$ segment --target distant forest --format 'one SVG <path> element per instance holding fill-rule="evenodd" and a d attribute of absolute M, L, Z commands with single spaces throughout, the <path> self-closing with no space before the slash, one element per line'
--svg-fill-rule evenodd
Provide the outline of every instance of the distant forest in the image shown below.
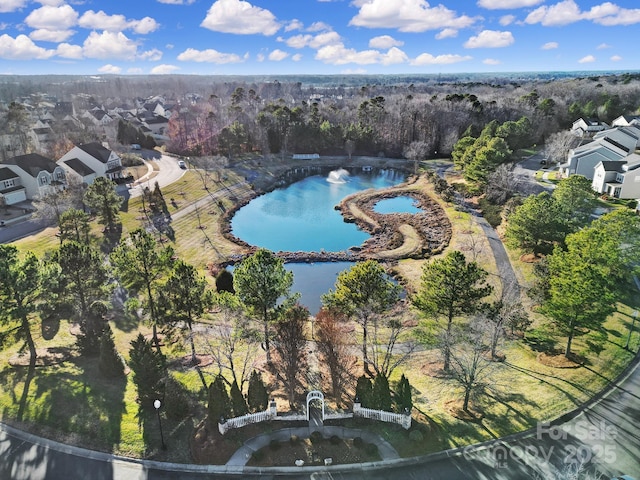
<path fill-rule="evenodd" d="M 134 99 L 161 95 L 170 109 L 168 150 L 185 155 L 224 155 L 231 159 L 242 153 L 255 152 L 266 154 L 300 153 L 382 155 L 400 158 L 411 143 L 420 142 L 427 157 L 449 155 L 459 139 L 467 135 L 478 135 L 485 125 L 494 120 L 501 123 L 527 118 L 531 126 L 531 144 L 542 144 L 550 135 L 568 128 L 577 118 L 596 118 L 608 123 L 622 114 L 637 114 L 640 106 L 640 72 L 536 73 L 439 75 L 347 76 L 189 76 L 179 75 L 157 76 L 28 76 L 0 76 L 0 100 L 5 103 L 44 92 L 60 101 L 73 101 L 79 93 L 97 105 L 131 104 Z"/>

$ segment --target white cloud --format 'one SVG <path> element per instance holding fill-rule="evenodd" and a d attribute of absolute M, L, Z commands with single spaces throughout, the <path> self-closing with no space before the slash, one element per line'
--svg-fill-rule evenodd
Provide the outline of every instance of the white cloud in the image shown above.
<path fill-rule="evenodd" d="M 463 56 L 455 54 L 448 54 L 435 56 L 431 54 L 427 53 L 423 53 L 411 61 L 410 64 L 415 66 L 430 65 L 435 65 L 452 64 L 470 60 L 473 58 L 470 56 Z"/>
<path fill-rule="evenodd" d="M 435 35 L 436 40 L 441 40 L 447 38 L 453 38 L 457 37 L 458 33 L 457 29 L 450 28 L 446 28 L 442 30 L 442 31 Z"/>
<path fill-rule="evenodd" d="M 514 21 L 515 23 L 516 18 L 514 15 L 503 15 L 499 20 L 500 25 L 504 26 L 511 25 Z"/>
<path fill-rule="evenodd" d="M 98 72 L 106 74 L 120 74 L 122 70 L 121 67 L 115 66 L 111 64 L 108 64 L 103 66 L 98 69 Z"/>
<path fill-rule="evenodd" d="M 607 49 L 611 48 L 611 45 L 604 43 L 602 43 L 596 47 L 598 51 L 599 50 Z"/>
<path fill-rule="evenodd" d="M 588 55 L 578 60 L 578 63 L 582 64 L 587 63 L 592 63 L 596 61 L 596 58 L 592 55 Z"/>
<path fill-rule="evenodd" d="M 289 47 L 298 49 L 308 47 L 315 49 L 318 49 L 324 46 L 332 44 L 337 44 L 341 43 L 341 38 L 339 34 L 333 31 L 325 32 L 314 36 L 309 34 L 296 35 L 286 40 L 285 42 Z"/>
<path fill-rule="evenodd" d="M 166 74 L 170 74 L 180 69 L 178 66 L 171 65 L 167 64 L 163 64 L 155 67 L 151 69 L 150 73 L 153 74 L 157 74 L 161 75 Z"/>
<path fill-rule="evenodd" d="M 35 0 L 42 5 L 58 6 L 63 4 L 66 2 L 63 0 Z"/>
<path fill-rule="evenodd" d="M 621 56 L 617 55 L 612 55 L 614 56 L 610 57 L 610 60 L 616 62 L 623 60 L 623 58 Z"/>
<path fill-rule="evenodd" d="M 220 64 L 235 63 L 242 63 L 243 58 L 235 54 L 221 53 L 214 49 L 198 50 L 191 48 L 189 48 L 176 57 L 180 61 L 204 62 Z"/>
<path fill-rule="evenodd" d="M 559 46 L 558 42 L 546 42 L 541 48 L 542 50 L 546 50 L 557 49 Z"/>
<path fill-rule="evenodd" d="M 381 36 L 374 37 L 369 40 L 369 47 L 379 49 L 388 49 L 392 47 L 398 47 L 404 45 L 404 42 L 397 40 L 392 37 L 388 35 L 383 35 Z"/>
<path fill-rule="evenodd" d="M 28 0 L 3 0 L 0 4 L 0 13 L 7 13 L 15 11 L 25 6 Z"/>
<path fill-rule="evenodd" d="M 342 44 L 335 44 L 333 45 L 328 45 L 321 48 L 317 51 L 315 58 L 325 63 L 335 65 L 342 65 L 350 63 L 361 64 L 374 64 L 379 63 L 381 59 L 380 54 L 377 50 L 356 51 L 355 49 L 348 49 Z"/>
<path fill-rule="evenodd" d="M 502 63 L 500 60 L 489 58 L 482 60 L 483 65 L 484 64 L 489 65 L 498 65 Z"/>
<path fill-rule="evenodd" d="M 525 7 L 529 7 L 537 5 L 543 2 L 545 0 L 478 0 L 477 5 L 484 8 L 489 9 L 512 9 Z"/>
<path fill-rule="evenodd" d="M 22 34 L 14 38 L 6 34 L 0 35 L 0 58 L 14 60 L 48 59 L 55 54 L 55 50 L 49 50 L 38 46 L 28 37 Z"/>
<path fill-rule="evenodd" d="M 63 42 L 73 35 L 76 32 L 72 30 L 64 30 L 58 31 L 56 30 L 39 29 L 32 31 L 29 35 L 30 38 L 35 41 L 42 41 L 53 42 L 58 43 Z"/>
<path fill-rule="evenodd" d="M 64 58 L 75 59 L 83 59 L 83 48 L 78 45 L 73 45 L 66 43 L 62 43 L 58 45 L 56 51 L 56 55 Z"/>
<path fill-rule="evenodd" d="M 141 34 L 151 33 L 159 28 L 159 24 L 151 17 L 145 17 L 140 20 L 127 20 L 125 16 L 120 14 L 114 15 L 109 15 L 102 11 L 94 12 L 93 10 L 89 10 L 80 17 L 78 24 L 82 27 L 89 29 L 104 30 L 114 32 L 119 32 L 127 29 L 131 29 L 135 32 Z"/>
<path fill-rule="evenodd" d="M 279 49 L 276 49 L 271 52 L 268 56 L 269 60 L 274 61 L 281 61 L 288 57 L 289 53 L 286 52 Z"/>
<path fill-rule="evenodd" d="M 575 0 L 564 0 L 552 6 L 541 6 L 530 13 L 525 20 L 526 23 L 532 24 L 539 23 L 545 26 L 560 26 L 565 25 L 583 20 L 591 21 L 598 24 L 606 26 L 629 25 L 640 23 L 640 9 L 631 9 L 623 8 L 611 2 L 606 2 L 592 7 L 587 11 L 582 11 Z"/>
<path fill-rule="evenodd" d="M 164 4 L 181 5 L 190 5 L 196 2 L 194 1 L 196 0 L 156 0 L 160 3 Z"/>
<path fill-rule="evenodd" d="M 297 62 L 303 59 L 303 55 L 299 53 L 295 53 L 291 58 L 293 61 Z"/>
<path fill-rule="evenodd" d="M 8 29 L 10 26 L 11 25 L 5 22 L 0 22 L 0 31 Z"/>
<path fill-rule="evenodd" d="M 239 0 L 218 0 L 213 3 L 201 25 L 203 27 L 213 31 L 238 34 L 262 34 L 268 36 L 275 34 L 280 29 L 280 25 L 273 14 L 268 10 L 256 7 L 245 1 Z"/>
<path fill-rule="evenodd" d="M 286 26 L 284 29 L 285 32 L 287 32 L 295 30 L 301 30 L 304 28 L 304 24 L 299 20 L 295 19 L 291 21 Z"/>
<path fill-rule="evenodd" d="M 36 29 L 57 30 L 55 31 L 66 30 L 76 25 L 78 18 L 78 14 L 70 5 L 65 5 L 58 7 L 46 5 L 32 11 L 25 19 L 25 23 L 30 27 Z"/>
<path fill-rule="evenodd" d="M 257 61 L 261 63 L 265 61 L 265 55 L 262 53 L 258 53 L 256 56 Z"/>
<path fill-rule="evenodd" d="M 163 55 L 163 52 L 157 49 L 152 49 L 147 51 L 146 51 L 139 55 L 138 59 L 146 61 L 160 61 Z"/>
<path fill-rule="evenodd" d="M 332 30 L 332 27 L 325 23 L 318 21 L 320 22 L 315 22 L 310 25 L 307 29 L 307 31 L 311 32 L 328 31 Z"/>
<path fill-rule="evenodd" d="M 440 5 L 431 8 L 426 0 L 354 0 L 351 4 L 360 7 L 358 14 L 351 19 L 348 25 L 371 28 L 396 28 L 403 32 L 423 32 L 427 30 L 439 30 L 445 28 L 452 28 L 459 29 L 471 26 L 477 20 L 466 15 L 458 16 L 456 12 Z"/>
<path fill-rule="evenodd" d="M 514 43 L 515 40 L 511 32 L 505 31 L 483 30 L 479 35 L 470 37 L 464 45 L 465 48 L 499 48 L 508 46 Z"/>
<path fill-rule="evenodd" d="M 94 31 L 90 33 L 83 45 L 83 50 L 85 57 L 101 59 L 114 58 L 126 60 L 132 60 L 136 57 L 137 49 L 137 44 L 126 36 L 121 32 L 113 32 L 105 31 L 100 34 Z"/>

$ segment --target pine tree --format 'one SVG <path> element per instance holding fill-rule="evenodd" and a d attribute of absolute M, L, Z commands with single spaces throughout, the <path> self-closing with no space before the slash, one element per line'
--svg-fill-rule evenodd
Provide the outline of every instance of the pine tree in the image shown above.
<path fill-rule="evenodd" d="M 412 399 L 411 387 L 409 382 L 405 375 L 403 374 L 398 382 L 394 399 L 396 405 L 396 409 L 398 413 L 404 413 L 406 409 L 410 412 L 413 406 Z"/>
<path fill-rule="evenodd" d="M 391 406 L 392 406 L 390 389 L 388 379 L 383 374 L 377 374 L 374 380 L 372 392 L 373 404 L 372 408 L 385 411 L 391 411 Z"/>
<path fill-rule="evenodd" d="M 266 410 L 269 399 L 267 390 L 260 373 L 254 370 L 250 375 L 248 388 L 247 399 L 250 412 L 257 412 Z"/>
<path fill-rule="evenodd" d="M 231 402 L 233 410 L 233 415 L 236 417 L 242 416 L 249 413 L 248 406 L 236 381 L 234 381 L 231 386 L 230 391 Z"/>
<path fill-rule="evenodd" d="M 152 407 L 154 400 L 163 397 L 163 380 L 165 376 L 165 371 L 166 359 L 164 355 L 153 348 L 152 342 L 145 339 L 143 335 L 139 334 L 137 338 L 131 342 L 131 348 L 129 352 L 130 359 L 129 364 L 133 374 L 133 381 L 137 387 L 138 393 L 138 402 L 142 405 L 148 408 Z"/>
<path fill-rule="evenodd" d="M 107 323 L 103 332 L 100 338 L 100 348 L 99 369 L 102 374 L 107 377 L 112 378 L 124 376 L 124 360 L 118 352 L 115 345 L 113 333 L 108 323 Z"/>
<path fill-rule="evenodd" d="M 224 380 L 222 376 L 218 375 L 209 387 L 209 391 L 208 414 L 210 422 L 215 423 L 220 421 L 221 417 L 227 418 L 231 418 L 231 405 Z"/>
<path fill-rule="evenodd" d="M 222 269 L 216 278 L 216 290 L 219 292 L 226 291 L 234 294 L 235 292 L 233 281 L 233 274 L 226 269 Z"/>
<path fill-rule="evenodd" d="M 371 380 L 367 376 L 363 375 L 357 379 L 356 392 L 356 396 L 360 401 L 361 407 L 372 408 L 372 396 L 373 390 Z"/>

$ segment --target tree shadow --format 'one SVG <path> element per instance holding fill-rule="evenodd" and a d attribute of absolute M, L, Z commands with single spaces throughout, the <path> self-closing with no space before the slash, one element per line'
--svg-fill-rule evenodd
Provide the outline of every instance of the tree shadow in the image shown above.
<path fill-rule="evenodd" d="M 122 236 L 123 227 L 121 223 L 117 223 L 113 228 L 108 228 L 104 230 L 104 232 L 101 244 L 101 249 L 104 253 L 109 254 L 118 244 Z"/>

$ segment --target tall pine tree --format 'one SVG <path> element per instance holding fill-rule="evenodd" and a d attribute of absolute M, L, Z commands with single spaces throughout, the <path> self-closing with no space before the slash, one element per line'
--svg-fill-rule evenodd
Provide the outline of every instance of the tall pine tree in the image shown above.
<path fill-rule="evenodd" d="M 265 411 L 267 407 L 269 398 L 267 390 L 260 373 L 254 370 L 250 375 L 247 396 L 248 405 L 251 412 Z"/>

